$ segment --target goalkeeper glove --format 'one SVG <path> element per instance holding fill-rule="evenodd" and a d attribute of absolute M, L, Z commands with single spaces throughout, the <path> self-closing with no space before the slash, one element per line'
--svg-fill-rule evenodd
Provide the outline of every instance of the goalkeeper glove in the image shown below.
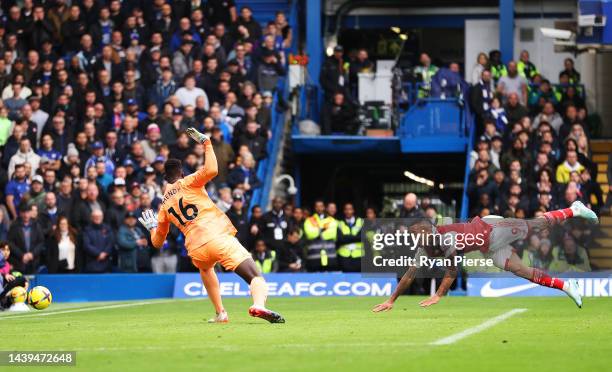
<path fill-rule="evenodd" d="M 203 143 L 208 140 L 210 140 L 208 136 L 199 132 L 199 131 L 192 127 L 191 127 L 186 130 L 187 134 L 195 141 L 199 143 Z"/>
<path fill-rule="evenodd" d="M 149 231 L 158 227 L 158 217 L 156 213 L 152 210 L 150 209 L 146 209 L 148 210 L 143 211 L 141 217 L 137 220 Z"/>

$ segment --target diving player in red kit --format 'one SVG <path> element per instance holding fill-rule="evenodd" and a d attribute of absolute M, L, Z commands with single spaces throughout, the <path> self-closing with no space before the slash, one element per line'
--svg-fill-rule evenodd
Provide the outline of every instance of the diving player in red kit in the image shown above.
<path fill-rule="evenodd" d="M 574 279 L 564 280 L 552 277 L 542 270 L 525 266 L 518 255 L 513 250 L 511 244 L 516 241 L 526 238 L 529 233 L 541 231 L 570 218 L 579 217 L 594 223 L 599 222 L 596 214 L 579 201 L 575 201 L 570 208 L 546 212 L 543 216 L 529 220 L 516 219 L 512 218 L 507 219 L 497 216 L 488 216 L 481 219 L 477 217 L 468 223 L 459 223 L 435 227 L 422 222 L 418 222 L 410 228 L 412 232 L 420 233 L 457 234 L 481 234 L 482 239 L 470 246 L 465 247 L 464 252 L 480 250 L 486 258 L 492 259 L 495 266 L 537 284 L 561 290 L 567 294 L 576 304 L 579 308 L 583 306 L 577 283 Z M 379 312 L 391 310 L 395 301 L 410 285 L 415 277 L 418 267 L 412 265 L 401 279 L 391 297 L 385 302 L 374 307 L 373 312 Z M 420 302 L 421 307 L 425 307 L 438 303 L 442 296 L 446 294 L 456 277 L 458 267 L 449 267 L 446 272 L 436 294 L 425 300 Z M 456 247 L 423 247 L 418 250 L 416 255 L 441 256 L 451 257 L 456 254 Z"/>

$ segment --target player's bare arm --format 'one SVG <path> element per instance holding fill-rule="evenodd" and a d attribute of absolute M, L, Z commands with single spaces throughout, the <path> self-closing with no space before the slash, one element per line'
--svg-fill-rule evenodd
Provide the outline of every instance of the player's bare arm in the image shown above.
<path fill-rule="evenodd" d="M 409 287 L 412 283 L 416 275 L 417 267 L 411 266 L 402 277 L 400 281 L 392 294 L 388 300 L 382 303 L 375 306 L 372 311 L 375 312 L 379 312 L 388 311 L 392 309 L 394 303 L 400 295 L 404 293 Z"/>
<path fill-rule="evenodd" d="M 422 307 L 427 307 L 435 304 L 439 302 L 441 298 L 447 294 L 450 288 L 455 280 L 457 276 L 458 269 L 454 266 L 450 266 L 446 271 L 441 283 L 435 294 L 429 298 L 420 302 L 419 305 Z"/>

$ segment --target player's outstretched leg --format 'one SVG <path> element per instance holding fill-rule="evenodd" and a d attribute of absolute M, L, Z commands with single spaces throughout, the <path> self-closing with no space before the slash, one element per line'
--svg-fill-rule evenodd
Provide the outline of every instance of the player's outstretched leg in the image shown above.
<path fill-rule="evenodd" d="M 565 281 L 561 279 L 552 277 L 549 274 L 542 270 L 525 266 L 516 253 L 512 253 L 509 259 L 507 260 L 505 270 L 513 273 L 518 276 L 540 285 L 561 290 L 567 294 L 576 304 L 580 309 L 582 306 L 582 300 L 576 280 L 570 279 Z"/>
<path fill-rule="evenodd" d="M 227 323 L 229 320 L 228 315 L 223 306 L 219 288 L 219 282 L 213 267 L 206 269 L 200 269 L 200 273 L 202 281 L 206 289 L 209 298 L 213 304 L 216 313 L 215 317 L 208 320 L 209 323 Z"/>
<path fill-rule="evenodd" d="M 285 319 L 278 313 L 268 309 L 264 306 L 267 298 L 267 288 L 265 280 L 259 272 L 254 262 L 250 257 L 236 267 L 234 271 L 237 274 L 249 284 L 251 293 L 253 300 L 253 305 L 249 309 L 249 315 L 255 317 L 267 320 L 271 323 L 284 323 Z"/>
<path fill-rule="evenodd" d="M 598 223 L 597 215 L 580 201 L 576 201 L 568 208 L 550 211 L 545 213 L 542 217 L 531 219 L 527 221 L 530 231 L 537 232 L 547 229 L 568 219 L 576 217 L 579 218 L 583 218 L 590 222 L 595 224 Z"/>

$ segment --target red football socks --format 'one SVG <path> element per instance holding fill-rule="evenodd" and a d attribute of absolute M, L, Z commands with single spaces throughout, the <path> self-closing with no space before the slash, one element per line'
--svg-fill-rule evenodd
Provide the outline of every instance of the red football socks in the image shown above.
<path fill-rule="evenodd" d="M 543 271 L 538 269 L 533 269 L 533 275 L 531 281 L 535 283 L 540 285 L 558 289 L 563 290 L 565 282 L 560 279 L 551 277 L 550 275 Z"/>
<path fill-rule="evenodd" d="M 573 213 L 571 209 L 567 208 L 563 209 L 546 212 L 543 215 L 551 225 L 553 224 L 557 224 L 569 218 L 573 217 Z"/>

